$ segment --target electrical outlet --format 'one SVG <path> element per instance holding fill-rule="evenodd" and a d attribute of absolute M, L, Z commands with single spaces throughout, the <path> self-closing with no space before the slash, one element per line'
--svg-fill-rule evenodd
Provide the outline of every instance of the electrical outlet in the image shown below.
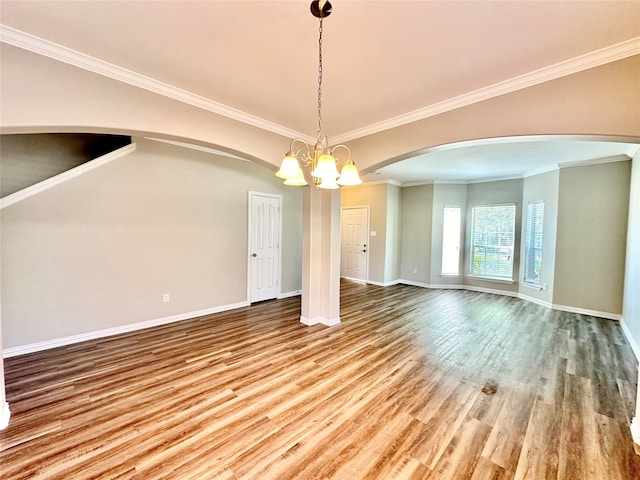
<path fill-rule="evenodd" d="M 418 273 L 418 269 L 416 268 L 414 268 L 413 271 L 414 274 L 417 274 Z"/>
<path fill-rule="evenodd" d="M 170 301 L 170 297 L 168 293 L 164 293 L 166 294 L 163 294 L 162 299 L 164 303 L 166 303 Z"/>

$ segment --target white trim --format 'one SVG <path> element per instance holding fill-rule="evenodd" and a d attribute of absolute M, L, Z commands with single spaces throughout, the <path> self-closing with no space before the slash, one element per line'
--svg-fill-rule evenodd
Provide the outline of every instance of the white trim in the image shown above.
<path fill-rule="evenodd" d="M 0 41 L 91 72 L 140 88 L 246 124 L 290 138 L 303 138 L 312 143 L 317 140 L 304 134 L 250 114 L 176 87 L 116 65 L 8 26 L 0 24 Z"/>
<path fill-rule="evenodd" d="M 513 180 L 520 180 L 525 177 L 521 174 L 517 174 L 515 175 L 509 175 L 500 177 L 482 178 L 469 180 L 467 184 L 476 184 L 496 182 L 506 181 Z"/>
<path fill-rule="evenodd" d="M 631 422 L 630 427 L 632 438 L 634 442 L 636 445 L 640 445 L 640 425 L 636 417 L 633 417 Z"/>
<path fill-rule="evenodd" d="M 634 158 L 636 154 L 640 149 L 640 144 L 636 144 L 634 145 L 630 145 L 627 149 L 625 153 L 625 154 L 631 158 Z"/>
<path fill-rule="evenodd" d="M 640 361 L 640 347 L 635 340 L 632 335 L 623 317 L 620 320 L 620 324 L 624 334 L 635 355 L 636 359 Z"/>
<path fill-rule="evenodd" d="M 239 160 L 251 163 L 251 160 L 230 153 L 215 149 L 195 144 L 184 142 L 165 139 L 158 138 L 154 137 L 143 137 L 147 140 L 164 143 L 207 153 Z"/>
<path fill-rule="evenodd" d="M 435 180 L 431 179 L 429 180 L 412 181 L 406 182 L 402 182 L 400 186 L 403 187 L 412 187 L 428 185 L 435 185 Z"/>
<path fill-rule="evenodd" d="M 303 293 L 302 292 L 301 290 L 297 290 L 293 291 L 282 293 L 279 295 L 278 295 L 277 299 L 283 299 L 292 297 L 299 296 Z"/>
<path fill-rule="evenodd" d="M 368 281 L 355 278 L 343 276 L 340 277 L 346 280 L 353 282 L 367 285 L 367 282 Z"/>
<path fill-rule="evenodd" d="M 630 426 L 631 433 L 633 441 L 636 445 L 640 445 L 640 423 L 636 417 L 633 417 Z"/>
<path fill-rule="evenodd" d="M 488 288 L 465 285 L 465 290 L 467 290 L 484 293 L 507 296 L 512 297 L 518 297 L 518 292 L 501 290 L 492 289 Z"/>
<path fill-rule="evenodd" d="M 4 404 L 0 404 L 0 430 L 4 429 L 8 426 L 11 414 L 8 402 L 4 402 Z"/>
<path fill-rule="evenodd" d="M 173 99 L 289 138 L 303 138 L 313 144 L 317 139 L 250 114 L 110 63 L 5 25 L 0 25 L 0 41 L 39 54 Z M 489 99 L 629 57 L 640 53 L 640 37 L 635 37 L 628 40 L 591 52 L 473 91 L 367 126 L 336 136 L 333 140 L 334 145 L 397 127 Z"/>
<path fill-rule="evenodd" d="M 551 172 L 559 170 L 559 168 L 558 164 L 553 164 L 523 173 L 523 178 L 526 178 Z"/>
<path fill-rule="evenodd" d="M 401 279 L 395 283 L 400 283 L 406 285 L 419 287 L 426 288 L 430 288 L 432 287 L 428 284 L 421 282 L 414 281 L 410 280 Z"/>
<path fill-rule="evenodd" d="M 86 333 L 74 335 L 21 346 L 3 349 L 3 357 L 6 358 L 31 353 L 90 340 L 98 339 L 115 335 L 167 324 L 222 312 L 248 306 L 249 302 L 237 302 L 239 303 L 230 304 L 154 319 Z"/>
<path fill-rule="evenodd" d="M 543 290 L 543 286 L 538 284 L 534 284 L 523 282 L 522 282 L 519 284 L 523 287 L 525 287 L 531 289 L 535 291 L 541 291 Z"/>
<path fill-rule="evenodd" d="M 505 279 L 493 277 L 480 276 L 474 275 L 467 275 L 467 278 L 477 281 L 482 281 L 498 283 L 510 284 L 514 284 L 515 282 L 514 278 L 510 279 Z"/>
<path fill-rule="evenodd" d="M 555 64 L 467 93 L 368 126 L 334 137 L 332 142 L 341 143 L 384 131 L 486 100 L 543 83 L 592 68 L 636 55 L 640 53 L 640 36 Z"/>
<path fill-rule="evenodd" d="M 461 290 L 465 290 L 466 286 L 458 284 L 431 284 L 430 283 L 429 288 L 434 289 Z"/>
<path fill-rule="evenodd" d="M 552 308 L 552 304 L 549 302 L 532 297 L 525 294 L 519 293 L 517 294 L 518 298 L 529 302 L 537 304 L 550 309 Z"/>
<path fill-rule="evenodd" d="M 371 280 L 367 280 L 366 283 L 369 284 L 377 286 L 385 287 L 392 286 L 402 283 L 404 283 L 405 282 L 401 280 L 397 280 L 389 282 L 379 282 Z"/>
<path fill-rule="evenodd" d="M 566 162 L 558 163 L 558 168 L 560 169 L 576 167 L 604 164 L 630 160 L 631 158 L 624 154 L 620 154 L 607 157 L 591 159 L 587 160 L 572 162 Z"/>
<path fill-rule="evenodd" d="M 14 204 L 26 199 L 88 172 L 103 166 L 136 150 L 136 143 L 132 143 L 128 145 L 102 156 L 42 181 L 0 199 L 0 210 Z"/>
<path fill-rule="evenodd" d="M 392 179 L 383 179 L 379 180 L 374 180 L 372 181 L 364 180 L 362 185 L 359 186 L 371 186 L 381 184 L 388 184 L 400 187 L 402 187 L 405 185 L 403 183 Z M 375 172 L 368 174 L 369 175 L 378 174 Z"/>
<path fill-rule="evenodd" d="M 309 319 L 305 317 L 301 316 L 300 318 L 300 322 L 308 326 L 311 326 L 315 325 L 320 324 L 327 326 L 335 326 L 341 323 L 340 317 L 332 319 L 327 318 L 323 317 L 317 317 L 313 319 Z"/>
<path fill-rule="evenodd" d="M 556 304 L 552 304 L 552 308 L 556 310 L 567 311 L 565 312 L 575 313 L 598 317 L 614 320 L 621 321 L 622 319 L 621 314 L 612 313 L 608 312 L 598 311 L 576 307 Z"/>

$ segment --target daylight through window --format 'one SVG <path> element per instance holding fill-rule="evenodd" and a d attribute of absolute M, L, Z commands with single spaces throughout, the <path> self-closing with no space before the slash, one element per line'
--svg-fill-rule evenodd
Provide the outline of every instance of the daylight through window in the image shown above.
<path fill-rule="evenodd" d="M 444 206 L 443 235 L 442 268 L 441 273 L 444 275 L 455 275 L 459 274 L 460 240 L 461 218 L 461 208 L 456 206 Z"/>
<path fill-rule="evenodd" d="M 512 280 L 513 274 L 513 259 L 516 209 L 514 204 L 507 205 L 496 205 L 476 206 L 472 207 L 472 230 L 470 275 L 475 276 L 499 279 Z"/>
<path fill-rule="evenodd" d="M 542 261 L 543 218 L 544 212 L 544 201 L 536 201 L 528 203 L 527 212 L 525 239 L 525 257 L 524 282 L 536 286 L 540 286 L 540 276 Z"/>

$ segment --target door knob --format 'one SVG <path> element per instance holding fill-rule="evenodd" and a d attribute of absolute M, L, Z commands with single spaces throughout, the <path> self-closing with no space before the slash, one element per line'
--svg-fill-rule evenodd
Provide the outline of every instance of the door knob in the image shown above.
<path fill-rule="evenodd" d="M 257 255 L 258 254 L 254 253 L 253 252 L 252 257 L 257 257 Z"/>
<path fill-rule="evenodd" d="M 362 250 L 363 253 L 366 253 L 366 250 Z"/>

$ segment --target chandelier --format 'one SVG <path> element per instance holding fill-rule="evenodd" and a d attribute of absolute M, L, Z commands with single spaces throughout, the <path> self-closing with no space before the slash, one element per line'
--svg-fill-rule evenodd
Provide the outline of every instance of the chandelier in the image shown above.
<path fill-rule="evenodd" d="M 285 179 L 284 185 L 302 186 L 307 185 L 301 165 L 305 167 L 311 167 L 311 174 L 315 187 L 323 189 L 336 189 L 340 186 L 358 185 L 362 183 L 356 166 L 351 157 L 351 150 L 345 145 L 328 146 L 327 137 L 322 135 L 321 120 L 322 70 L 322 48 L 323 18 L 329 16 L 333 8 L 328 0 L 313 0 L 310 9 L 312 14 L 319 19 L 318 64 L 317 122 L 317 139 L 313 149 L 304 139 L 298 138 L 293 139 L 276 175 L 281 178 Z M 338 172 L 335 152 L 340 149 L 346 150 L 347 157 L 340 173 Z"/>

